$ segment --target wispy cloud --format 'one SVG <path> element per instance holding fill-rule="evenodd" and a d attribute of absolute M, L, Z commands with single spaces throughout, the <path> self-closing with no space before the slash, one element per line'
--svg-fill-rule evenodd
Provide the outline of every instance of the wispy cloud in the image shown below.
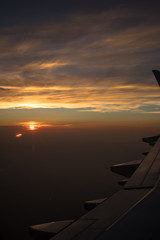
<path fill-rule="evenodd" d="M 153 86 L 152 87 L 140 84 L 133 85 L 115 86 L 107 86 L 107 83 L 106 86 L 88 86 L 84 87 L 76 86 L 71 87 L 65 86 L 59 86 L 43 87 L 39 86 L 19 87 L 14 86 L 9 87 L 3 86 L 1 87 L 6 90 L 1 91 L 0 94 L 2 100 L 0 104 L 1 109 L 10 108 L 59 108 L 80 109 L 82 108 L 91 111 L 112 112 L 119 111 L 137 111 L 142 112 L 143 110 L 142 106 L 146 105 L 152 107 L 153 110 L 153 105 L 160 106 L 159 96 L 159 92 L 157 88 Z M 148 111 L 152 110 L 148 106 Z"/>

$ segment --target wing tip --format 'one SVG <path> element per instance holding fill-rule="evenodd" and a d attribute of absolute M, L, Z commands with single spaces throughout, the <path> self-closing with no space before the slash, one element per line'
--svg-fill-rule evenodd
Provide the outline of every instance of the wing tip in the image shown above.
<path fill-rule="evenodd" d="M 160 71 L 158 70 L 152 70 L 153 73 L 160 87 Z"/>

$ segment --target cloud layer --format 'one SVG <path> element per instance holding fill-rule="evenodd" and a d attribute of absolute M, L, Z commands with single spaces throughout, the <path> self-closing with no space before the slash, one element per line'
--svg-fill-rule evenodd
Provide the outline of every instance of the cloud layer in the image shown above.
<path fill-rule="evenodd" d="M 77 109 L 85 111 L 115 112 L 120 111 L 135 111 L 141 113 L 151 112 L 160 113 L 160 96 L 158 87 L 155 82 L 151 72 L 152 68 L 159 68 L 160 44 L 160 29 L 157 20 L 159 17 L 158 12 L 151 16 L 148 15 L 149 8 L 142 13 L 140 8 L 138 11 L 135 7 L 126 6 L 121 8 L 113 7 L 107 10 L 88 13 L 68 14 L 65 19 L 49 23 L 28 25 L 21 25 L 1 28 L 0 33 L 1 37 L 0 42 L 0 109 L 19 108 L 60 108 Z"/>

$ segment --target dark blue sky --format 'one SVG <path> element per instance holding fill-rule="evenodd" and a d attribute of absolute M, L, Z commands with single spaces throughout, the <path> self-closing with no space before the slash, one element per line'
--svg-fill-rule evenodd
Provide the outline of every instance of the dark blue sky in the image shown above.
<path fill-rule="evenodd" d="M 151 0 L 147 1 L 141 0 L 142 1 L 113 0 L 115 1 L 109 0 L 75 0 L 54 0 L 52 1 L 1 1 L 0 15 L 1 21 L 1 26 L 13 25 L 22 24 L 37 23 L 41 23 L 49 21 L 57 21 L 66 16 L 67 15 L 78 13 L 93 13 L 107 11 L 111 9 L 118 8 L 124 9 L 128 8 L 132 8 L 137 10 L 137 12 L 141 12 L 142 16 L 146 12 L 153 16 L 160 11 L 160 4 L 158 0 Z"/>

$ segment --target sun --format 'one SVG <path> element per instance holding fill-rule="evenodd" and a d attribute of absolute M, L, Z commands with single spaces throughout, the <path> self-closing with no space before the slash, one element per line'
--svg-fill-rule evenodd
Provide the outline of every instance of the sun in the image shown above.
<path fill-rule="evenodd" d="M 30 125 L 28 126 L 29 130 L 33 131 L 37 129 L 37 126 L 35 125 Z"/>
<path fill-rule="evenodd" d="M 34 131 L 37 130 L 42 127 L 51 126 L 47 124 L 45 124 L 42 122 L 33 121 L 29 121 L 27 122 L 22 122 L 18 124 L 23 125 L 21 126 L 26 127 L 24 128 L 30 131 Z"/>
<path fill-rule="evenodd" d="M 28 130 L 33 131 L 34 131 L 38 129 L 40 127 L 38 123 L 33 121 L 29 121 L 31 122 L 26 122 L 25 124 Z"/>

